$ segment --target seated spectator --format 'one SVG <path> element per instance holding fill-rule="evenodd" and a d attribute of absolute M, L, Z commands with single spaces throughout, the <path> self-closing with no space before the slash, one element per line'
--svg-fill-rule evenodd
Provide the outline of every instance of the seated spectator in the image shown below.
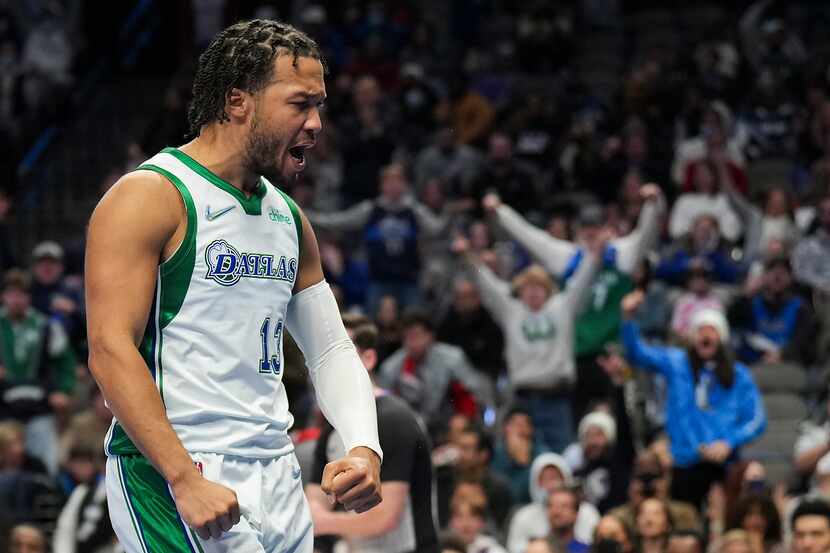
<path fill-rule="evenodd" d="M 4 422 L 0 422 L 0 473 L 7 472 L 23 472 L 41 474 L 47 474 L 47 469 L 43 461 L 27 452 L 25 440 L 25 426 L 18 422 L 9 420 Z"/>
<path fill-rule="evenodd" d="M 516 157 L 513 150 L 513 143 L 510 137 L 500 132 L 494 132 L 488 140 L 487 156 L 480 173 L 471 186 L 471 195 L 476 204 L 488 193 L 498 194 L 507 203 L 524 215 L 540 209 L 539 200 L 539 191 L 536 184 L 536 171 L 532 166 Z"/>
<path fill-rule="evenodd" d="M 461 348 L 436 341 L 432 322 L 425 312 L 411 311 L 403 319 L 403 347 L 395 352 L 381 365 L 377 378 L 378 385 L 399 395 L 417 412 L 423 417 L 428 427 L 432 428 L 450 415 L 453 411 L 475 416 L 479 409 L 493 404 L 492 395 L 485 378 L 472 367 Z"/>
<path fill-rule="evenodd" d="M 635 513 L 635 527 L 640 546 L 640 553 L 664 553 L 668 539 L 673 527 L 673 523 L 668 503 L 653 497 L 646 499 L 639 504 Z"/>
<path fill-rule="evenodd" d="M 35 526 L 30 524 L 21 524 L 14 527 L 11 532 L 10 546 L 9 553 L 48 553 L 48 547 L 46 538 L 42 530 Z"/>
<path fill-rule="evenodd" d="M 671 248 L 662 258 L 655 271 L 655 276 L 673 285 L 682 286 L 689 267 L 693 259 L 702 258 L 709 262 L 715 281 L 720 283 L 731 284 L 737 282 L 739 275 L 739 266 L 733 261 L 726 245 L 720 238 L 717 220 L 710 215 L 703 214 L 696 219 L 690 231 L 685 239 Z"/>
<path fill-rule="evenodd" d="M 697 312 L 706 309 L 711 309 L 724 313 L 725 309 L 721 301 L 712 291 L 712 272 L 707 260 L 700 258 L 691 260 L 687 268 L 686 283 L 686 292 L 675 301 L 670 327 L 673 334 L 682 341 L 689 334 L 691 322 Z"/>
<path fill-rule="evenodd" d="M 820 317 L 822 332 L 819 340 L 817 356 L 825 355 L 830 347 L 830 194 L 820 199 L 818 203 L 817 226 L 814 232 L 800 241 L 793 252 L 792 259 L 793 274 L 799 282 L 813 288 L 818 304 L 817 313 Z"/>
<path fill-rule="evenodd" d="M 671 499 L 670 494 L 670 482 L 669 475 L 654 452 L 646 450 L 638 455 L 633 468 L 633 472 L 628 489 L 628 503 L 612 510 L 610 514 L 618 518 L 628 526 L 633 528 L 635 524 L 635 514 L 638 506 L 646 499 L 654 497 L 667 503 L 676 530 L 700 531 L 703 527 L 695 507 L 689 504 Z"/>
<path fill-rule="evenodd" d="M 438 327 L 437 334 L 438 340 L 461 347 L 475 367 L 488 375 L 493 383 L 505 369 L 503 355 L 504 345 L 502 332 L 489 313 L 483 308 L 479 291 L 475 283 L 465 278 L 460 278 L 455 282 L 453 303 L 449 311 Z"/>
<path fill-rule="evenodd" d="M 534 459 L 531 468 L 529 486 L 532 503 L 519 508 L 511 518 L 507 541 L 507 546 L 510 553 L 523 553 L 532 538 L 547 536 L 550 532 L 550 525 L 547 514 L 547 500 L 552 492 L 564 487 L 570 488 L 575 485 L 571 472 L 564 459 L 559 455 L 552 453 L 544 453 Z M 600 517 L 596 507 L 589 503 L 581 501 L 574 526 L 574 537 L 582 543 L 591 543 L 593 531 Z"/>
<path fill-rule="evenodd" d="M 458 448 L 458 458 L 451 475 L 448 479 L 437 478 L 439 505 L 439 520 L 445 520 L 445 513 L 449 512 L 448 506 L 445 502 L 452 499 L 447 489 L 455 491 L 461 483 L 478 483 L 484 492 L 489 510 L 498 532 L 502 532 L 513 504 L 510 485 L 504 478 L 489 467 L 493 454 L 492 440 L 482 427 L 477 425 L 471 425 L 460 432 L 457 438 Z"/>
<path fill-rule="evenodd" d="M 82 411 L 73 415 L 62 435 L 60 441 L 61 461 L 68 459 L 68 452 L 75 447 L 91 450 L 98 448 L 103 444 L 112 420 L 112 416 L 97 385 L 93 383 L 89 401 L 91 405 Z"/>
<path fill-rule="evenodd" d="M 30 522 L 47 527 L 55 522 L 65 498 L 54 479 L 47 474 L 47 470 L 42 461 L 27 454 L 23 425 L 13 421 L 0 422 L 0 507 L 0 512 L 8 516 L 10 520 L 4 521 L 9 523 L 22 522 Z"/>
<path fill-rule="evenodd" d="M 453 503 L 451 510 L 450 527 L 457 536 L 462 540 L 466 547 L 465 553 L 507 553 L 494 538 L 483 533 L 485 525 L 485 513 L 481 507 L 471 502 L 461 500 Z"/>
<path fill-rule="evenodd" d="M 793 553 L 830 553 L 830 505 L 824 499 L 808 499 L 801 502 L 792 514 L 790 520 L 793 534 L 792 547 Z"/>
<path fill-rule="evenodd" d="M 694 162 L 702 160 L 714 154 L 723 156 L 727 163 L 728 170 L 742 192 L 746 192 L 747 188 L 746 178 L 742 171 L 746 161 L 742 150 L 747 138 L 735 123 L 730 110 L 724 102 L 717 100 L 708 104 L 703 112 L 700 124 L 700 134 L 682 141 L 676 149 L 672 169 L 672 177 L 675 183 L 683 185 L 685 190 L 691 186 L 690 168 Z"/>
<path fill-rule="evenodd" d="M 827 461 L 830 462 L 830 413 L 830 399 L 829 397 L 821 417 L 821 421 L 817 422 L 810 420 L 806 420 L 799 425 L 798 436 L 795 442 L 793 454 L 794 467 L 798 473 L 807 482 L 816 470 L 819 462 L 827 456 Z"/>
<path fill-rule="evenodd" d="M 534 264 L 513 279 L 513 288 L 519 299 L 514 298 L 507 283 L 498 278 L 478 257 L 469 252 L 469 243 L 462 237 L 454 242 L 454 252 L 464 255 L 473 266 L 481 290 L 483 303 L 501 327 L 505 337 L 507 366 L 514 399 L 529 411 L 545 447 L 556 452 L 562 451 L 570 442 L 573 436 L 570 397 L 575 378 L 575 370 L 572 353 L 575 318 L 584 305 L 591 281 L 599 267 L 599 252 L 604 251 L 606 237 L 599 237 L 589 248 L 590 253 L 569 285 L 562 293 L 554 293 L 554 283 L 542 267 Z"/>
<path fill-rule="evenodd" d="M 120 549 L 109 518 L 106 514 L 107 508 L 105 469 L 105 460 L 100 447 L 92 451 L 88 451 L 84 454 L 89 458 L 88 469 L 72 492 L 59 517 L 52 543 L 52 553 L 117 553 Z"/>
<path fill-rule="evenodd" d="M 573 473 L 580 481 L 583 495 L 588 502 L 595 505 L 602 514 L 626 501 L 625 500 L 630 464 L 625 462 L 617 453 L 617 426 L 613 416 L 603 411 L 593 411 L 584 416 L 579 425 L 578 430 L 579 441 L 569 446 L 563 454 Z"/>
<path fill-rule="evenodd" d="M 83 305 L 83 292 L 80 287 L 75 284 L 65 276 L 64 250 L 58 243 L 51 241 L 45 241 L 37 245 L 32 252 L 32 261 L 31 272 L 32 276 L 31 289 L 32 306 L 44 315 L 57 317 L 64 326 L 74 344 L 85 335 L 85 322 Z"/>
<path fill-rule="evenodd" d="M 551 533 L 562 546 L 566 553 L 584 553 L 591 549 L 589 545 L 578 540 L 575 535 L 575 528 L 580 502 L 578 491 L 571 488 L 563 487 L 552 492 L 548 499 L 548 518 L 550 525 Z"/>
<path fill-rule="evenodd" d="M 738 331 L 742 343 L 738 351 L 738 358 L 745 363 L 791 361 L 807 366 L 812 360 L 812 354 L 816 332 L 815 318 L 810 302 L 797 295 L 794 289 L 789 258 L 783 256 L 766 259 L 759 292 L 744 296 L 737 300 L 729 310 L 730 325 Z"/>
<path fill-rule="evenodd" d="M 748 535 L 751 547 L 751 553 L 783 553 L 781 520 L 777 507 L 770 496 L 760 493 L 749 493 L 738 499 L 731 512 L 727 514 L 726 527 L 727 531 L 738 529 L 745 531 Z"/>
<path fill-rule="evenodd" d="M 0 418 L 12 418 L 25 424 L 27 437 L 26 442 L 30 453 L 39 457 L 53 475 L 57 473 L 59 457 L 56 415 L 68 410 L 75 379 L 75 358 L 70 348 L 65 330 L 57 321 L 48 319 L 32 307 L 29 280 L 26 274 L 17 270 L 11 270 L 5 275 L 2 298 L 3 309 L 0 313 L 0 327 L 15 347 L 0 347 Z"/>
<path fill-rule="evenodd" d="M 604 515 L 595 528 L 594 539 L 592 549 L 593 553 L 601 553 L 613 551 L 619 553 L 634 553 L 636 544 L 632 528 L 617 517 L 613 515 Z"/>
<path fill-rule="evenodd" d="M 674 530 L 669 536 L 666 551 L 668 553 L 704 553 L 706 549 L 703 538 L 700 533 L 692 530 Z"/>
<path fill-rule="evenodd" d="M 729 242 L 736 242 L 742 231 L 742 226 L 738 217 L 732 209 L 728 199 L 722 191 L 723 187 L 721 169 L 713 160 L 693 164 L 693 181 L 692 191 L 681 194 L 676 200 L 670 214 L 669 221 L 669 233 L 672 239 L 679 239 L 688 234 L 695 220 L 705 214 L 714 217 L 718 222 L 718 226 L 722 236 Z"/>
<path fill-rule="evenodd" d="M 798 247 L 794 253 L 794 265 L 797 258 L 804 262 L 803 272 L 800 276 L 804 283 L 815 288 L 824 289 L 830 288 L 827 284 L 828 280 L 828 272 L 823 265 L 815 263 L 810 254 L 826 251 L 825 241 L 830 232 L 830 193 L 817 199 L 813 216 L 809 222 L 805 222 L 804 229 L 806 235 L 799 242 Z"/>
<path fill-rule="evenodd" d="M 645 296 L 637 290 L 623 300 L 623 313 L 626 320 L 623 326 L 623 340 L 629 360 L 634 366 L 664 375 L 668 391 L 666 422 L 674 465 L 672 480 L 672 497 L 699 507 L 712 484 L 724 480 L 725 464 L 734 457 L 735 450 L 757 438 L 766 429 L 766 417 L 761 397 L 748 368 L 741 363 L 732 361 L 732 355 L 728 348 L 729 328 L 723 313 L 711 310 L 700 311 L 693 320 L 690 344 L 686 349 L 648 346 L 641 339 L 636 325 L 631 319 Z"/>
<path fill-rule="evenodd" d="M 454 132 L 452 126 L 443 126 L 434 133 L 433 142 L 418 153 L 413 164 L 414 182 L 417 189 L 422 190 L 427 181 L 434 178 L 438 178 L 445 182 L 452 183 L 458 188 L 457 192 L 467 191 L 481 169 L 483 160 L 481 154 L 474 148 L 465 144 L 453 142 Z"/>
<path fill-rule="evenodd" d="M 491 469 L 505 478 L 510 483 L 514 505 L 524 505 L 531 501 L 528 485 L 530 475 L 531 463 L 543 451 L 543 447 L 535 435 L 532 419 L 528 411 L 519 406 L 515 406 L 510 408 L 504 416 L 502 427 L 502 434 L 495 446 Z"/>

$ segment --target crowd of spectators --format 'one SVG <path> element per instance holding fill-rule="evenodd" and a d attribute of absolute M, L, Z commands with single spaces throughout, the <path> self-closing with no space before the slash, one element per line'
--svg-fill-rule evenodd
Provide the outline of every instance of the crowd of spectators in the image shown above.
<path fill-rule="evenodd" d="M 442 550 L 469 553 L 704 553 L 830 553 L 830 401 L 826 372 L 830 348 L 830 61 L 820 40 L 802 31 L 812 13 L 763 0 L 734 9 L 703 3 L 721 14 L 723 24 L 686 43 L 664 48 L 630 47 L 610 96 L 582 81 L 574 61 L 589 45 L 582 36 L 617 36 L 629 20 L 649 9 L 625 11 L 614 1 L 552 7 L 545 2 L 450 2 L 437 14 L 405 2 L 301 3 L 289 14 L 264 3 L 243 16 L 284 16 L 317 38 L 329 62 L 323 134 L 298 180 L 283 184 L 316 228 L 324 269 L 344 311 L 368 314 L 378 328 L 376 385 L 406 402 L 429 430 Z M 7 537 L 12 551 L 82 551 L 117 552 L 104 505 L 102 444 L 111 417 L 84 364 L 84 304 L 80 266 L 59 243 L 47 240 L 30 252 L 26 270 L 7 270 L 3 278 L 0 342 L 0 500 L 0 536 Z M 186 96 L 179 76 L 165 93 L 162 110 L 128 148 L 127 169 L 162 147 L 183 143 Z M 295 351 L 286 340 L 288 367 L 284 381 L 292 400 L 298 453 L 319 436 L 319 416 Z M 760 373 L 808 383 L 784 399 L 760 380 Z M 0 63 L 17 49 L 0 22 Z M 784 423 L 779 407 L 794 398 L 799 416 Z M 764 439 L 796 435 L 789 452 Z M 22 264 L 0 247 L 4 270 Z M 348 539 L 318 546 L 348 552 Z M 6 83 L 0 79 L 0 110 L 7 110 Z M 45 22 L 42 41 L 58 44 Z M 121 166 L 100 187 L 114 183 Z"/>

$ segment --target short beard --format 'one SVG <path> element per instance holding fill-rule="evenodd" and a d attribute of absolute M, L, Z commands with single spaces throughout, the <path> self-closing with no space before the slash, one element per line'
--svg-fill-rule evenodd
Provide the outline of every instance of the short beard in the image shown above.
<path fill-rule="evenodd" d="M 284 179 L 281 168 L 274 156 L 280 151 L 282 143 L 281 137 L 263 132 L 255 113 L 252 123 L 245 150 L 245 166 L 247 170 L 255 175 L 262 176 L 273 183 L 281 183 Z M 256 187 L 259 179 L 250 185 Z"/>

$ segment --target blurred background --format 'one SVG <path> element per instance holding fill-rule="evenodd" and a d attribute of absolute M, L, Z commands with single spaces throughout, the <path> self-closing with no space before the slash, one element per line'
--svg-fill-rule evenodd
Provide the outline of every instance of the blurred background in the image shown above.
<path fill-rule="evenodd" d="M 657 497 L 684 525 L 724 552 L 737 540 L 757 553 L 790 546 L 787 515 L 803 493 L 830 494 L 830 430 L 826 372 L 830 363 L 830 4 L 822 0 L 665 3 L 615 0 L 289 1 L 176 0 L 168 1 L 1 0 L 0 9 L 0 270 L 4 275 L 0 335 L 0 391 L 28 379 L 26 366 L 46 366 L 50 377 L 33 383 L 47 391 L 49 400 L 33 406 L 5 394 L 0 408 L 0 520 L 6 528 L 32 522 L 32 541 L 52 542 L 60 512 L 80 526 L 84 504 L 100 508 L 85 542 L 70 530 L 54 551 L 115 551 L 98 488 L 102 439 L 111 418 L 87 371 L 83 295 L 84 231 L 93 206 L 119 177 L 162 149 L 189 141 L 185 116 L 198 55 L 218 31 L 239 19 L 274 18 L 292 23 L 318 40 L 328 64 L 324 128 L 304 173 L 294 182 L 280 184 L 306 212 L 318 232 L 324 268 L 344 311 L 367 313 L 378 325 L 379 383 L 407 400 L 427 424 L 433 445 L 441 527 L 456 532 L 469 550 L 525 552 L 531 537 L 546 537 L 560 523 L 537 493 L 541 468 L 551 466 L 576 494 L 571 510 L 594 514 L 573 539 L 560 535 L 560 550 L 575 553 L 571 540 L 589 547 L 600 516 L 614 511 L 629 528 L 631 548 L 668 548 L 669 527 L 657 542 L 637 515 L 645 498 Z M 666 379 L 641 372 L 619 345 L 620 300 L 635 288 L 648 298 L 636 315 L 640 333 L 653 343 L 684 347 L 699 310 L 719 312 L 729 325 L 724 341 L 733 357 L 750 367 L 767 423 L 720 465 L 720 476 L 683 510 L 670 491 L 670 475 L 678 475 L 667 433 Z M 520 274 L 513 302 L 528 304 L 520 289 L 530 281 L 555 294 L 575 274 L 592 228 L 611 232 L 615 247 L 590 285 L 588 308 L 576 318 L 576 342 L 567 346 L 571 425 L 555 438 L 514 381 L 522 363 L 511 341 L 517 316 L 500 313 L 460 255 L 459 239 L 504 286 Z M 321 423 L 296 350 L 288 341 L 286 382 L 295 414 L 297 443 L 315 439 Z M 440 405 L 428 407 L 406 379 L 425 358 L 452 377 Z M 538 320 L 524 335 L 546 340 L 556 334 Z M 482 455 L 463 461 L 464 432 Z M 519 519 L 516 514 L 539 499 L 545 508 Z M 756 511 L 765 517 L 762 530 L 743 520 Z M 374 221 L 378 209 L 404 216 Z M 74 504 L 66 501 L 80 485 L 86 486 Z M 539 397 L 561 399 L 562 387 Z M 535 262 L 543 264 L 542 274 L 525 271 Z"/>

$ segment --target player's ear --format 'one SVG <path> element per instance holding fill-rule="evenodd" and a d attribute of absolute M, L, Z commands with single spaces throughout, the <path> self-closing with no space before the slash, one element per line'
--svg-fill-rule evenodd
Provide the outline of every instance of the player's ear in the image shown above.
<path fill-rule="evenodd" d="M 253 98 L 251 94 L 238 88 L 231 88 L 226 95 L 225 107 L 225 111 L 231 121 L 241 121 L 246 119 L 253 110 Z"/>

